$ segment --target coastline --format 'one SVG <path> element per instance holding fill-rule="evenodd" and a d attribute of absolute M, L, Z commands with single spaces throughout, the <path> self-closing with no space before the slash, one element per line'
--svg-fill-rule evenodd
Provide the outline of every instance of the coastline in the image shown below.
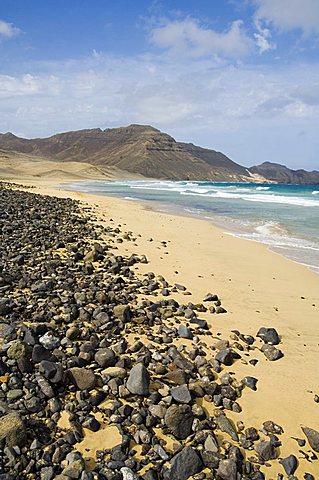
<path fill-rule="evenodd" d="M 148 190 L 155 190 L 155 194 L 162 189 L 157 184 L 162 181 L 156 181 L 154 188 L 150 187 L 154 181 L 150 182 L 145 179 L 147 184 L 145 188 L 138 186 L 140 182 L 131 181 L 129 187 L 142 189 L 142 195 L 135 195 L 135 191 L 129 189 L 125 193 L 125 189 L 116 187 L 115 192 L 111 189 L 99 188 L 99 181 L 95 181 L 93 187 L 90 180 L 83 188 L 81 182 L 65 183 L 65 188 L 70 191 L 79 191 L 96 195 L 109 196 L 137 202 L 147 207 L 165 213 L 181 216 L 186 216 L 211 222 L 226 233 L 237 237 L 264 244 L 269 250 L 305 266 L 319 275 L 319 246 L 316 241 L 317 237 L 311 229 L 306 233 L 300 229 L 300 224 L 294 231 L 294 226 L 287 224 L 282 216 L 269 218 L 269 215 L 258 215 L 256 210 L 248 208 L 246 217 L 239 217 L 237 212 L 224 214 L 222 209 L 218 205 L 213 209 L 208 208 L 203 204 L 194 205 L 179 201 L 179 195 L 176 196 L 176 200 L 169 197 L 154 195 L 154 197 L 147 195 Z M 180 191 L 182 195 L 194 195 L 198 194 L 203 197 L 209 187 L 204 186 L 202 191 L 198 190 L 199 185 L 193 190 L 194 185 L 178 185 L 184 182 L 178 182 L 177 188 L 173 187 L 170 193 L 175 191 Z M 229 182 L 225 182 L 226 186 L 226 192 L 217 190 L 217 194 L 226 195 L 225 198 L 229 198 L 233 193 L 228 193 L 227 189 L 231 188 Z M 304 218 L 304 225 L 311 224 L 312 219 Z M 265 187 L 257 187 L 256 190 L 269 190 L 270 186 Z M 238 195 L 238 181 L 234 187 L 236 191 L 234 196 Z M 164 185 L 163 192 L 168 190 L 172 187 Z M 223 182 L 218 182 L 217 188 L 221 187 Z M 106 182 L 112 184 L 116 179 Z M 280 199 L 279 205 L 283 198 L 279 195 Z M 266 201 L 266 197 L 259 201 Z M 115 182 L 121 184 L 122 180 Z M 188 187 L 192 193 L 188 193 Z M 298 212 L 294 213 L 298 218 Z M 252 206 L 254 202 L 249 202 Z M 178 189 L 187 189 L 183 191 Z M 308 200 L 300 200 L 303 202 Z"/>
<path fill-rule="evenodd" d="M 33 184 L 35 193 L 73 198 L 94 205 L 96 215 L 100 221 L 113 219 L 114 225 L 121 224 L 125 230 L 141 236 L 134 242 L 118 243 L 118 252 L 127 255 L 132 253 L 146 254 L 149 264 L 137 266 L 137 273 L 142 276 L 149 271 L 163 275 L 169 282 L 184 284 L 193 295 L 186 297 L 181 293 L 173 295 L 185 301 L 201 302 L 208 291 L 219 294 L 228 314 L 213 316 L 201 313 L 200 317 L 208 321 L 215 338 L 229 338 L 233 329 L 255 336 L 261 326 L 275 327 L 282 337 L 280 348 L 285 356 L 277 362 L 269 362 L 258 349 L 253 353 L 258 361 L 256 367 L 238 360 L 232 367 L 237 379 L 251 374 L 259 379 L 257 393 L 246 389 L 240 401 L 243 410 L 240 415 L 233 414 L 234 421 L 242 420 L 246 426 L 255 425 L 261 428 L 263 421 L 270 419 L 282 426 L 285 431 L 281 457 L 294 453 L 301 463 L 296 474 L 307 472 L 315 475 L 319 467 L 300 458 L 298 443 L 290 437 L 303 437 L 300 426 L 305 425 L 318 430 L 318 404 L 314 402 L 314 395 L 318 393 L 318 380 L 319 368 L 316 361 L 319 351 L 319 326 L 317 321 L 319 305 L 319 277 L 305 267 L 267 249 L 265 245 L 228 235 L 209 221 L 159 212 L 145 207 L 136 201 L 132 202 L 116 198 L 64 190 L 58 179 L 49 179 L 44 184 L 43 179 L 26 181 L 18 178 L 11 181 Z M 271 467 L 265 469 L 266 474 L 274 475 L 283 471 L 277 461 Z"/>

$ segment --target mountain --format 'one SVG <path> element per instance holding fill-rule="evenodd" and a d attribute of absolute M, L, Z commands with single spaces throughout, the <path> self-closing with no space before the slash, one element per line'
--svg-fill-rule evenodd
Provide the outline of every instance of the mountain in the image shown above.
<path fill-rule="evenodd" d="M 158 179 L 223 181 L 234 182 L 264 182 L 268 181 L 283 183 L 319 183 L 319 172 L 307 172 L 303 170 L 294 171 L 283 166 L 267 162 L 248 169 L 234 162 L 221 152 L 196 146 L 191 143 L 178 142 L 172 137 L 151 126 L 134 124 L 124 127 L 101 130 L 100 128 L 75 131 L 57 134 L 47 138 L 26 139 L 17 137 L 11 133 L 0 134 L 0 148 L 5 152 L 17 153 L 57 162 L 83 162 L 105 169 L 113 168 L 123 172 L 128 172 Z"/>
<path fill-rule="evenodd" d="M 130 125 L 131 126 L 104 130 L 98 129 L 91 129 L 67 132 L 55 135 L 48 138 L 26 139 L 17 137 L 11 133 L 0 134 L 0 149 L 8 151 L 43 157 L 50 160 L 65 162 L 70 161 L 87 162 L 95 166 L 108 167 L 112 166 L 124 171 L 141 174 L 147 177 L 176 180 L 180 179 L 222 181 L 248 181 L 250 174 L 247 169 L 234 162 L 222 153 L 196 146 L 192 144 L 177 142 L 170 136 L 150 126 Z"/>
<path fill-rule="evenodd" d="M 265 162 L 257 166 L 252 167 L 249 169 L 251 173 L 257 174 L 262 176 L 273 182 L 279 183 L 296 184 L 319 184 L 319 171 L 313 171 L 309 172 L 302 169 L 294 170 L 290 169 L 286 166 L 275 163 Z"/>

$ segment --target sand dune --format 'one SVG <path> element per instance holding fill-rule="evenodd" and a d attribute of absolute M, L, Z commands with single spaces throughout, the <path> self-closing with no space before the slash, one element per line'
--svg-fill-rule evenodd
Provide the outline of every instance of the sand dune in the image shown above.
<path fill-rule="evenodd" d="M 57 179 L 61 181 L 93 179 L 99 180 L 130 179 L 145 178 L 140 175 L 128 173 L 120 170 L 115 167 L 100 167 L 94 166 L 89 163 L 71 161 L 65 162 L 56 161 L 45 158 L 14 152 L 9 153 L 0 149 L 0 178 L 10 180 L 17 178 L 21 180 L 26 180 L 34 178 L 51 179 Z"/>

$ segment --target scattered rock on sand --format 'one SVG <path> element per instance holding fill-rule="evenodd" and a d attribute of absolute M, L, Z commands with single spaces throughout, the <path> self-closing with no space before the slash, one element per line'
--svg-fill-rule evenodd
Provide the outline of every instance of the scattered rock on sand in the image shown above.
<path fill-rule="evenodd" d="M 296 457 L 293 455 L 289 455 L 289 456 L 280 460 L 279 463 L 281 463 L 287 475 L 289 475 L 289 476 L 294 474 L 296 470 L 298 465 L 298 461 Z"/>
<path fill-rule="evenodd" d="M 273 345 L 278 345 L 280 342 L 280 338 L 276 330 L 276 329 L 273 328 L 261 327 L 257 333 L 257 337 L 259 337 L 266 343 Z"/>
<path fill-rule="evenodd" d="M 190 434 L 192 429 L 192 425 L 194 418 L 191 408 L 187 405 L 171 405 L 167 410 L 164 419 L 165 424 L 168 428 L 171 433 L 178 439 L 183 439 L 187 438 Z"/>
<path fill-rule="evenodd" d="M 199 455 L 194 448 L 190 446 L 186 446 L 170 460 L 171 466 L 170 470 L 165 474 L 165 480 L 186 480 L 193 475 L 201 471 L 203 464 L 201 459 Z"/>
<path fill-rule="evenodd" d="M 261 350 L 269 361 L 275 361 L 283 357 L 283 352 L 272 345 L 268 344 L 264 344 L 261 349 Z"/>
<path fill-rule="evenodd" d="M 130 372 L 126 385 L 127 389 L 133 394 L 144 396 L 148 395 L 149 391 L 149 380 L 150 380 L 148 371 L 142 363 L 139 363 L 133 367 Z"/>
<path fill-rule="evenodd" d="M 314 451 L 319 452 L 319 432 L 311 428 L 302 426 L 304 427 L 301 427 L 311 447 Z"/>

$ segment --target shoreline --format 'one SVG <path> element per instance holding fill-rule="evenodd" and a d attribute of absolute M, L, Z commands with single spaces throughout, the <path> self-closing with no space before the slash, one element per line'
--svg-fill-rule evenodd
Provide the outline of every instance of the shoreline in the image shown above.
<path fill-rule="evenodd" d="M 232 368 L 237 377 L 251 375 L 258 378 L 258 392 L 246 391 L 240 400 L 243 411 L 239 418 L 234 415 L 234 420 L 243 420 L 246 425 L 260 425 L 268 418 L 283 426 L 285 433 L 281 456 L 295 453 L 298 457 L 298 444 L 290 437 L 302 437 L 301 424 L 319 430 L 318 406 L 312 398 L 318 393 L 318 380 L 319 368 L 316 361 L 319 351 L 319 327 L 317 323 L 319 304 L 319 277 L 305 267 L 267 249 L 265 245 L 230 236 L 207 220 L 169 214 L 143 207 L 140 203 L 127 201 L 116 198 L 64 190 L 63 185 L 51 180 L 40 186 L 37 181 L 29 180 L 36 188 L 31 192 L 62 197 L 69 197 L 86 202 L 95 207 L 95 214 L 101 219 L 113 219 L 115 225 L 120 224 L 127 230 L 140 235 L 135 242 L 118 243 L 119 254 L 145 253 L 150 263 L 138 266 L 136 271 L 141 277 L 150 271 L 163 275 L 172 283 L 184 283 L 193 295 L 187 297 L 177 294 L 183 301 L 200 302 L 208 291 L 217 292 L 229 313 L 212 318 L 204 313 L 199 317 L 209 320 L 214 336 L 227 339 L 235 328 L 246 334 L 256 335 L 259 328 L 263 326 L 276 328 L 282 337 L 282 342 L 279 346 L 285 357 L 275 362 L 268 362 L 258 349 L 255 353 L 258 361 L 256 367 L 244 362 L 236 362 Z M 299 458 L 300 464 L 297 474 L 304 472 L 316 473 L 317 466 Z M 283 471 L 277 462 L 264 472 L 274 475 Z M 23 179 L 14 179 L 18 184 Z"/>
<path fill-rule="evenodd" d="M 114 198 L 121 200 L 139 203 L 141 205 L 158 212 L 197 219 L 211 223 L 217 228 L 223 231 L 223 233 L 241 239 L 258 243 L 263 245 L 271 252 L 281 256 L 293 262 L 303 266 L 318 275 L 319 275 L 319 265 L 308 264 L 293 257 L 293 253 L 291 253 L 292 247 L 268 244 L 266 240 L 258 239 L 247 236 L 247 234 L 238 231 L 238 228 L 231 229 L 231 223 L 226 224 L 226 219 L 214 214 L 208 216 L 209 211 L 203 212 L 204 216 L 202 219 L 200 212 L 192 211 L 189 209 L 180 205 L 160 201 L 141 199 L 128 196 L 124 197 L 120 195 L 108 195 L 107 193 L 103 193 L 78 190 L 75 188 L 66 189 L 66 191 L 76 191 L 89 194 Z M 64 187 L 76 185 L 78 181 L 74 183 L 62 183 Z M 296 240 L 307 240 L 306 238 L 302 239 L 296 238 Z M 112 182 L 117 181 L 114 179 L 109 181 Z M 292 235 L 289 239 L 295 239 Z M 81 180 L 84 182 L 87 180 Z"/>

